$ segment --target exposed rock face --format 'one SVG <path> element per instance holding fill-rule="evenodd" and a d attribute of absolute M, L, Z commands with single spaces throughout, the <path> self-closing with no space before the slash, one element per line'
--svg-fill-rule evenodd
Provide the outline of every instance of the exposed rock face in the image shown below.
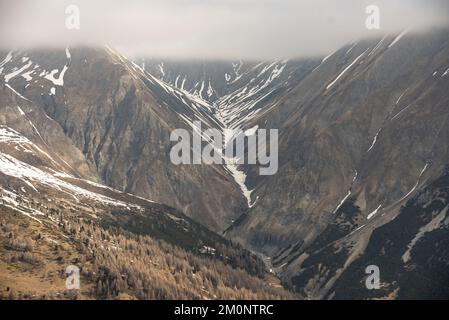
<path fill-rule="evenodd" d="M 376 221 L 364 224 L 351 232 L 355 224 L 353 219 L 360 214 L 360 208 L 354 205 L 354 200 L 347 201 L 337 214 L 336 218 L 302 254 L 280 257 L 276 259 L 288 261 L 284 271 L 285 279 L 296 289 L 311 298 L 358 299 L 418 299 L 422 298 L 433 299 L 447 299 L 449 292 L 449 274 L 446 269 L 449 262 L 448 241 L 449 226 L 448 203 L 448 171 L 418 192 L 399 210 L 399 214 L 392 220 L 390 212 L 383 212 Z M 368 276 L 366 269 L 369 265 L 379 267 L 380 287 L 376 290 L 368 290 L 365 282 Z"/>
<path fill-rule="evenodd" d="M 181 62 L 144 60 L 143 65 L 153 74 L 161 80 L 210 103 L 216 110 L 215 115 L 222 123 L 224 127 L 231 129 L 244 129 L 254 119 L 258 117 L 258 113 L 274 103 L 287 92 L 294 87 L 319 63 L 320 59 L 304 59 L 258 62 L 239 61 L 233 62 L 197 62 L 185 61 Z"/>
<path fill-rule="evenodd" d="M 14 68 L 31 63 L 24 72 L 34 70 L 31 74 L 32 80 L 19 76 L 11 78 L 8 83 L 27 99 L 37 103 L 36 109 L 42 108 L 41 117 L 46 115 L 50 118 L 35 125 L 44 127 L 46 122 L 55 121 L 60 133 L 55 137 L 43 127 L 48 141 L 65 139 L 63 132 L 83 155 L 92 175 L 96 175 L 99 180 L 115 188 L 139 195 L 178 208 L 188 215 L 219 232 L 238 216 L 245 202 L 233 180 L 221 166 L 176 166 L 170 162 L 169 154 L 171 146 L 170 134 L 173 129 L 184 128 L 192 132 L 190 122 L 196 119 L 202 120 L 204 128 L 218 125 L 205 104 L 160 82 L 140 69 L 111 49 L 74 49 L 67 52 L 46 52 L 14 53 L 11 60 L 5 64 L 3 74 L 10 74 Z M 68 69 L 63 76 L 56 71 L 55 77 L 63 77 L 63 85 L 56 85 L 43 70 L 63 69 L 65 65 Z M 22 63 L 24 57 L 28 57 L 27 63 Z"/>
<path fill-rule="evenodd" d="M 79 289 L 76 293 L 78 298 L 99 299 L 226 299 L 292 298 L 296 297 L 279 286 L 267 286 L 266 281 L 272 282 L 276 278 L 266 273 L 263 262 L 254 255 L 189 218 L 176 209 L 81 178 L 70 173 L 70 166 L 39 137 L 25 135 L 5 125 L 0 125 L 0 291 L 5 299 L 73 299 L 73 295 L 69 295 L 63 276 L 69 265 L 73 269 L 76 265 L 82 270 Z M 18 109 L 22 118 L 30 117 L 29 106 Z M 33 128 L 38 133 L 32 122 L 28 122 Z M 8 98 L 10 93 L 1 92 Z"/>
<path fill-rule="evenodd" d="M 441 175 L 448 161 L 448 97 L 449 39 L 446 31 L 420 35 L 406 35 L 400 39 L 388 37 L 374 41 L 363 41 L 339 50 L 323 62 L 294 88 L 280 99 L 277 105 L 250 125 L 279 129 L 279 172 L 271 177 L 259 177 L 253 167 L 247 170 L 249 188 L 254 190 L 252 196 L 259 198 L 256 204 L 227 235 L 232 238 L 238 238 L 246 245 L 275 257 L 275 266 L 280 274 L 284 274 L 286 282 L 296 278 L 296 288 L 307 289 L 310 297 L 321 297 L 333 287 L 333 283 L 365 248 L 373 230 L 396 216 L 401 206 L 424 186 Z M 345 246 L 338 245 L 352 232 L 358 234 L 357 240 Z M 338 287 L 338 297 L 344 297 L 344 287 Z M 365 254 L 366 260 L 376 255 L 372 250 Z M 447 236 L 447 230 L 443 228 L 439 231 Z M 396 250 L 407 250 L 400 244 Z M 410 272 L 418 278 L 419 271 Z"/>
<path fill-rule="evenodd" d="M 449 162 L 449 133 L 447 125 L 449 114 L 449 39 L 447 29 L 421 34 L 406 34 L 356 42 L 344 47 L 325 58 L 257 63 L 238 62 L 202 63 L 141 60 L 137 66 L 113 50 L 77 48 L 66 52 L 41 52 L 4 54 L 0 122 L 48 145 L 51 152 L 65 161 L 59 164 L 72 174 L 101 181 L 110 186 L 178 208 L 190 217 L 217 231 L 253 250 L 270 256 L 274 269 L 287 284 L 312 298 L 383 297 L 418 297 L 419 293 L 408 291 L 406 281 L 417 278 L 421 268 L 439 272 L 447 261 L 447 252 L 441 248 L 447 239 L 446 190 L 446 166 Z M 232 130 L 255 128 L 279 129 L 279 171 L 273 176 L 259 176 L 259 166 L 241 165 L 237 168 L 247 177 L 242 182 L 248 191 L 246 200 L 226 165 L 174 166 L 169 159 L 171 130 L 179 128 L 190 129 L 193 120 L 201 120 L 204 127 Z M 377 261 L 381 270 L 388 269 L 381 292 L 368 292 L 363 284 L 365 263 Z M 447 290 L 439 287 L 437 294 L 423 291 L 422 296 L 442 297 Z M 406 232 L 393 235 L 403 225 L 408 226 Z M 427 277 L 432 281 L 444 281 L 448 278 Z M 421 281 L 418 286 L 425 287 L 431 282 Z M 439 248 L 428 246 L 434 239 Z M 66 69 L 62 85 L 60 71 Z M 392 254 L 392 261 L 388 262 L 386 251 Z M 16 104 L 21 106 L 27 118 L 22 115 Z"/>
<path fill-rule="evenodd" d="M 102 181 L 106 171 L 117 169 L 105 162 L 114 160 L 127 162 L 120 154 L 131 149 L 128 144 L 137 143 L 131 125 L 154 125 L 155 128 L 137 128 L 139 133 L 167 135 L 166 130 L 170 127 L 165 121 L 171 117 L 179 122 L 164 103 L 169 88 L 145 75 L 130 80 L 127 62 L 116 63 L 107 51 L 79 49 L 67 52 L 59 67 L 67 64 L 67 73 L 63 76 L 56 72 L 44 72 L 56 68 L 53 64 L 45 65 L 47 55 L 51 60 L 52 54 L 41 52 L 4 54 L 1 65 L 2 80 L 0 87 L 0 204 L 1 235 L 0 264 L 2 271 L 0 291 L 26 292 L 24 297 L 65 298 L 65 282 L 60 279 L 68 264 L 76 264 L 83 268 L 81 294 L 83 298 L 126 298 L 155 299 L 182 298 L 200 299 L 248 297 L 259 298 L 271 297 L 275 298 L 296 297 L 278 286 L 265 289 L 267 275 L 272 282 L 274 277 L 266 273 L 263 262 L 253 254 L 219 235 L 172 207 L 113 188 L 94 181 Z M 101 64 L 106 63 L 111 69 L 109 74 L 103 67 L 91 67 L 93 71 L 77 80 L 69 76 L 69 70 L 76 67 L 75 53 Z M 185 100 L 184 104 L 170 105 L 185 117 L 200 116 L 207 127 L 207 111 L 193 109 L 189 98 L 172 91 L 169 97 L 175 101 L 182 96 Z M 220 282 L 229 272 L 231 281 L 224 291 L 206 288 L 202 282 L 211 280 L 208 271 L 216 269 Z M 185 291 L 179 294 L 179 288 L 174 288 L 172 294 L 168 294 L 179 282 L 173 283 L 174 269 L 185 271 Z M 99 74 L 103 70 L 103 76 L 119 75 L 117 88 L 109 89 Z M 153 105 L 137 106 L 139 89 L 150 93 L 146 97 Z M 216 171 L 213 182 L 223 187 L 222 168 L 208 167 Z M 155 174 L 165 174 L 175 183 L 165 162 Z M 159 256 L 144 245 L 151 242 L 159 252 Z M 169 142 L 157 148 L 158 140 L 151 140 L 157 150 L 163 150 Z M 202 223 L 218 223 L 217 215 Z M 25 254 L 20 247 L 23 238 L 27 246 Z M 160 94 L 156 103 L 151 90 Z M 201 221 L 202 211 L 193 211 Z M 104 95 L 110 96 L 109 104 L 103 101 Z M 147 153 L 158 161 L 158 153 Z M 95 112 L 95 106 L 108 113 Z M 144 122 L 140 124 L 135 108 Z M 142 271 L 141 265 L 148 267 L 146 273 Z M 164 108 L 159 115 L 154 109 Z M 109 146 L 103 155 L 103 145 Z M 155 297 L 148 292 L 160 292 Z M 63 51 L 54 56 L 65 55 Z M 97 134 L 103 137 L 98 142 Z M 127 146 L 122 151 L 120 144 Z M 164 263 L 166 257 L 171 264 Z M 223 194 L 229 197 L 232 192 Z"/>
<path fill-rule="evenodd" d="M 204 100 L 212 103 L 229 92 L 231 86 L 239 77 L 250 69 L 256 63 L 249 62 L 237 61 L 233 62 L 225 61 L 170 61 L 141 58 L 138 63 L 150 73 L 159 79 L 191 94 L 195 95 Z"/>
<path fill-rule="evenodd" d="M 257 64 L 249 67 L 233 83 L 244 82 L 239 88 L 228 90 L 214 101 L 219 109 L 217 113 L 225 126 L 248 129 L 254 127 L 279 129 L 279 171 L 274 176 L 259 176 L 257 166 L 242 166 L 238 167 L 247 175 L 245 183 L 255 205 L 238 219 L 225 235 L 257 251 L 261 251 L 273 257 L 274 269 L 283 276 L 284 280 L 311 297 L 334 297 L 349 297 L 338 279 L 345 271 L 358 256 L 363 254 L 368 259 L 373 257 L 373 251 L 368 248 L 372 231 L 395 218 L 401 207 L 422 188 L 441 175 L 449 159 L 447 121 L 448 114 L 449 42 L 447 30 L 418 34 L 403 34 L 350 44 L 318 62 L 311 60 L 303 73 L 292 75 L 293 81 L 280 83 L 281 92 L 275 90 L 265 99 L 258 100 L 274 86 L 255 91 L 251 83 L 257 83 Z M 399 289 L 390 283 L 389 289 L 377 294 L 377 297 L 393 297 Z M 370 297 L 361 280 L 357 282 L 362 288 L 357 297 Z M 288 69 L 284 69 L 278 79 L 288 79 Z M 257 114 L 251 114 L 250 109 L 255 102 Z M 366 266 L 358 270 L 362 280 Z M 397 297 L 408 297 L 404 289 Z M 444 252 L 437 252 L 443 260 L 447 257 Z M 407 250 L 401 243 L 396 250 Z M 248 92 L 263 93 L 252 97 Z"/>
<path fill-rule="evenodd" d="M 400 200 L 412 189 L 426 164 L 428 165 L 420 180 L 420 185 L 429 177 L 438 175 L 446 163 L 447 155 L 445 125 L 447 94 L 447 78 L 442 76 L 447 68 L 448 39 L 444 32 L 429 35 L 405 36 L 391 47 L 395 37 L 387 37 L 381 40 L 360 42 L 337 51 L 306 76 L 297 86 L 282 97 L 274 107 L 251 124 L 258 124 L 262 127 L 279 128 L 279 173 L 273 176 L 257 176 L 257 170 L 248 170 L 250 189 L 254 188 L 253 197 L 260 196 L 257 204 L 249 213 L 250 218 L 240 225 L 238 233 L 245 235 L 247 242 L 255 247 L 267 249 L 266 244 L 273 246 L 273 252 L 281 247 L 314 238 L 319 226 L 325 226 L 342 200 L 351 196 L 356 197 L 362 213 L 365 217 L 382 204 L 381 211 Z M 268 230 L 274 230 L 271 241 Z"/>

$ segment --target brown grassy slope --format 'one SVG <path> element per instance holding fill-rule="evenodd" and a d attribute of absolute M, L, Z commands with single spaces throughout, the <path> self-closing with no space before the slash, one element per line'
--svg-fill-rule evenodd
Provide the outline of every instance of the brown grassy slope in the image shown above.
<path fill-rule="evenodd" d="M 292 294 L 272 283 L 272 279 L 261 279 L 251 276 L 244 270 L 233 268 L 212 258 L 196 255 L 162 241 L 155 240 L 147 236 L 138 236 L 122 230 L 104 228 L 95 222 L 81 218 L 72 218 L 68 216 L 56 222 L 48 219 L 42 219 L 41 223 L 24 216 L 8 208 L 0 206 L 0 298 L 29 299 L 64 299 L 69 298 L 92 299 L 284 299 L 295 298 Z M 65 268 L 73 263 L 81 268 L 81 289 L 77 292 L 67 291 L 65 287 Z"/>

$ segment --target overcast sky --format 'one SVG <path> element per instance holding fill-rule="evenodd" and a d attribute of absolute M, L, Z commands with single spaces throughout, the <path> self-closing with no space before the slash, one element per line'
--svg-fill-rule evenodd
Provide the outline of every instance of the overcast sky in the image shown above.
<path fill-rule="evenodd" d="M 376 32 L 365 29 L 365 7 L 372 4 L 380 6 L 380 33 L 393 33 L 408 29 L 423 29 L 449 23 L 447 0 L 172 0 L 131 0 L 125 1 L 103 0 L 0 0 L 0 46 L 4 48 L 39 47 L 74 45 L 78 44 L 97 45 L 109 44 L 128 55 L 147 55 L 151 57 L 217 59 L 239 58 L 248 59 L 264 59 L 296 57 L 327 54 L 345 43 L 364 37 L 375 36 Z M 65 23 L 67 16 L 65 9 L 71 3 L 80 8 L 80 30 L 67 30 Z"/>

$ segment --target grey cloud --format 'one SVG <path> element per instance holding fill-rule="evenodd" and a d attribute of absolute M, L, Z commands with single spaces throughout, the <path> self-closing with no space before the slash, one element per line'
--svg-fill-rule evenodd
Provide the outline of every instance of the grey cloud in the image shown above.
<path fill-rule="evenodd" d="M 412 0 L 235 0 L 153 0 L 110 1 L 103 0 L 91 1 L 83 0 L 63 1 L 42 0 L 38 1 L 28 0 L 10 1 L 0 0 L 0 46 L 4 48 L 16 47 L 58 47 L 68 45 L 97 45 L 109 44 L 130 55 L 146 55 L 156 57 L 185 58 L 222 58 L 268 59 L 325 54 L 350 41 L 380 34 L 365 29 L 366 5 L 377 4 L 381 10 L 381 33 L 393 33 L 408 29 L 420 29 L 443 25 L 449 21 L 447 2 L 443 0 L 426 1 Z M 78 32 L 65 29 L 65 7 L 70 4 L 75 4 L 80 8 L 81 28 Z"/>

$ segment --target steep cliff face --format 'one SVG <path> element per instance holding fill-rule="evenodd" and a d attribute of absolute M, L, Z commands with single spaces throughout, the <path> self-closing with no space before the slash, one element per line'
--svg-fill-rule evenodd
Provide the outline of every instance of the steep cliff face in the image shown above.
<path fill-rule="evenodd" d="M 377 229 L 372 234 L 365 252 L 359 256 L 349 268 L 343 272 L 339 279 L 333 286 L 334 290 L 329 291 L 328 296 L 338 298 L 382 298 L 394 293 L 396 298 L 403 299 L 418 299 L 422 297 L 437 299 L 446 299 L 449 295 L 449 275 L 447 268 L 449 261 L 448 242 L 449 236 L 448 195 L 449 179 L 447 169 L 442 176 L 433 181 L 414 196 L 401 208 L 400 213 L 396 218 Z M 361 292 L 357 285 L 349 285 L 351 275 L 358 274 L 369 264 L 379 265 L 380 270 L 381 290 L 369 292 Z"/>
<path fill-rule="evenodd" d="M 192 196 L 191 200 L 207 199 L 208 194 L 195 194 L 196 184 L 207 179 L 207 172 L 197 171 L 206 176 L 195 177 L 197 167 L 190 171 L 176 167 L 176 173 L 171 172 L 164 151 L 169 145 L 168 129 L 179 125 L 189 129 L 189 119 L 201 118 L 205 127 L 212 124 L 206 106 L 200 110 L 199 102 L 142 73 L 113 51 L 78 49 L 58 52 L 4 53 L 0 68 L 0 296 L 12 299 L 72 299 L 76 297 L 91 299 L 231 299 L 296 298 L 281 287 L 278 280 L 266 272 L 263 262 L 253 254 L 206 228 L 203 224 L 224 224 L 219 212 L 226 212 L 215 198 L 204 211 L 199 211 L 200 203 L 194 203 L 198 211 L 191 211 L 202 224 L 190 218 L 177 209 L 158 202 L 148 196 L 144 198 L 129 193 L 128 183 L 119 190 L 100 182 L 116 183 L 128 178 L 123 168 L 135 165 L 132 161 L 160 163 L 160 167 L 151 163 L 139 173 L 155 179 L 163 187 L 168 184 L 172 188 L 163 195 L 169 200 L 169 193 L 180 188 L 183 183 L 188 184 L 189 191 L 184 191 L 182 197 Z M 68 265 L 81 268 L 81 289 L 74 295 L 66 289 L 65 272 Z M 223 191 L 227 184 L 234 186 L 219 168 L 207 167 L 214 174 L 208 192 L 218 185 Z M 224 193 L 226 204 L 231 205 L 232 190 Z M 89 62 L 93 63 L 78 73 L 75 69 Z M 216 214 L 207 216 L 216 207 Z M 151 142 L 151 149 L 144 146 Z M 267 282 L 277 284 L 268 287 Z"/>
<path fill-rule="evenodd" d="M 159 79 L 179 89 L 187 92 L 207 102 L 212 103 L 229 92 L 231 85 L 256 64 L 254 62 L 234 61 L 210 61 L 192 60 L 180 61 L 172 60 L 150 59 L 143 57 L 137 60 L 140 66 Z"/>
<path fill-rule="evenodd" d="M 23 133 L 4 125 L 0 125 L 0 292 L 2 299 L 72 299 L 76 298 L 99 299 L 229 299 L 294 298 L 279 286 L 267 286 L 267 282 L 279 281 L 266 273 L 263 262 L 254 255 L 189 218 L 176 209 L 82 178 L 43 139 L 29 118 L 31 105 L 21 103 L 22 107 L 17 107 L 20 117 L 17 122 L 11 121 L 8 125 L 14 126 Z M 80 291 L 67 290 L 65 273 L 68 267 L 80 269 Z M 11 98 L 10 103 L 19 102 L 8 92 L 2 92 L 6 98 Z M 6 113 L 9 122 L 14 115 Z M 28 124 L 33 128 L 32 133 L 27 130 Z"/>
<path fill-rule="evenodd" d="M 169 156 L 170 149 L 173 144 L 170 140 L 172 130 L 182 128 L 192 132 L 192 121 L 201 119 L 204 129 L 220 126 L 211 115 L 210 107 L 196 98 L 173 88 L 146 73 L 127 59 L 111 49 L 93 49 L 79 48 L 71 50 L 52 52 L 15 52 L 5 61 L 2 73 L 6 75 L 4 85 L 10 86 L 23 100 L 27 99 L 36 103 L 35 109 L 47 118 L 35 126 L 46 126 L 46 122 L 54 121 L 59 133 L 55 136 L 43 127 L 47 140 L 69 140 L 82 154 L 76 151 L 78 159 L 85 165 L 82 174 L 88 172 L 108 185 L 121 190 L 154 199 L 159 202 L 178 208 L 216 231 L 220 231 L 239 215 L 239 208 L 245 205 L 244 199 L 231 177 L 225 172 L 222 166 L 203 166 L 195 165 L 177 166 L 171 163 Z"/>
<path fill-rule="evenodd" d="M 259 112 L 273 104 L 288 91 L 296 86 L 321 60 L 317 58 L 299 59 L 255 62 L 247 61 L 224 62 L 220 61 L 208 61 L 204 62 L 194 61 L 168 61 L 142 60 L 142 65 L 160 80 L 170 84 L 182 91 L 191 94 L 213 106 L 218 120 L 228 129 L 246 129 L 251 120 L 257 117 Z"/>
<path fill-rule="evenodd" d="M 255 168 L 246 168 L 248 188 L 253 190 L 252 197 L 259 200 L 227 235 L 272 256 L 275 270 L 284 276 L 286 282 L 292 281 L 297 289 L 303 290 L 312 297 L 327 297 L 332 288 L 338 288 L 335 297 L 345 297 L 345 285 L 337 280 L 343 272 L 348 282 L 352 271 L 344 272 L 360 254 L 367 260 L 378 256 L 370 247 L 372 241 L 379 238 L 388 243 L 389 236 L 377 234 L 372 240 L 371 232 L 396 217 L 402 205 L 433 180 L 441 176 L 448 161 L 448 137 L 449 41 L 446 31 L 423 34 L 411 34 L 355 43 L 335 52 L 310 73 L 292 90 L 280 98 L 276 105 L 249 125 L 279 129 L 279 171 L 275 176 L 259 177 Z M 358 297 L 369 297 L 376 294 L 369 294 L 363 283 L 365 266 L 358 265 L 356 284 L 362 286 Z M 387 297 L 404 285 L 399 297 L 410 297 L 403 282 L 398 280 L 401 284 L 392 285 L 379 296 Z M 419 270 L 407 271 L 408 279 L 419 278 Z M 407 250 L 403 245 L 395 243 L 395 250 Z M 445 261 L 445 252 L 434 253 Z M 389 276 L 390 285 L 394 280 L 392 272 Z M 390 267 L 379 264 L 381 270 Z M 426 220 L 435 213 L 428 212 Z M 439 231 L 446 236 L 446 228 Z"/>
<path fill-rule="evenodd" d="M 408 291 L 406 281 L 416 278 L 422 268 L 440 270 L 447 261 L 447 252 L 441 249 L 447 230 L 445 203 L 446 166 L 449 162 L 449 132 L 447 126 L 449 115 L 449 39 L 447 30 L 435 30 L 424 34 L 405 33 L 352 43 L 324 58 L 266 62 L 239 62 L 201 63 L 142 60 L 135 64 L 112 49 L 77 48 L 51 52 L 45 51 L 4 53 L 0 67 L 2 78 L 0 124 L 22 133 L 41 146 L 48 146 L 48 154 L 68 173 L 80 178 L 94 179 L 120 190 L 142 196 L 177 208 L 190 217 L 216 231 L 225 231 L 225 236 L 269 257 L 272 268 L 288 285 L 312 298 L 381 297 L 415 297 L 419 294 Z M 203 129 L 216 128 L 225 133 L 251 129 L 279 129 L 279 170 L 272 176 L 260 176 L 258 165 L 240 165 L 231 169 L 225 165 L 173 165 L 169 159 L 171 130 L 182 128 L 192 131 L 192 122 L 200 119 Z M 363 285 L 365 264 L 374 259 L 382 269 L 396 270 L 386 274 L 383 291 L 368 293 Z M 434 239 L 438 245 L 424 254 L 420 248 L 428 247 L 429 239 Z M 432 282 L 447 279 L 428 276 L 430 282 L 420 282 L 423 289 Z M 445 288 L 437 292 L 424 294 L 439 297 L 446 293 Z M 394 235 L 400 225 L 407 225 L 406 232 Z M 386 252 L 391 252 L 393 263 L 386 262 Z"/>
<path fill-rule="evenodd" d="M 421 34 L 405 33 L 352 43 L 324 58 L 304 60 L 300 64 L 287 61 L 249 65 L 226 86 L 217 85 L 222 95 L 211 99 L 217 107 L 217 117 L 230 129 L 266 128 L 279 129 L 279 170 L 274 176 L 259 176 L 259 166 L 242 165 L 237 168 L 247 176 L 244 183 L 250 195 L 249 203 L 254 203 L 226 232 L 227 237 L 239 241 L 248 247 L 271 256 L 274 270 L 296 289 L 314 298 L 381 297 L 415 297 L 401 279 L 394 283 L 395 272 L 390 272 L 383 291 L 369 293 L 363 283 L 365 266 L 359 263 L 383 255 L 371 248 L 374 240 L 388 242 L 389 236 L 380 235 L 382 228 L 405 210 L 400 208 L 431 182 L 441 176 L 449 159 L 447 122 L 448 118 L 449 40 L 446 29 Z M 201 84 L 204 78 L 216 78 L 216 71 L 204 67 L 200 78 L 190 75 L 196 80 L 186 89 L 201 98 L 201 91 L 195 91 L 196 84 Z M 169 74 L 180 74 L 178 67 L 165 63 L 165 73 L 158 76 L 169 81 Z M 404 233 L 395 237 L 402 240 L 391 245 L 399 252 L 408 250 L 402 243 L 410 240 Z M 344 292 L 355 271 L 358 277 L 353 285 L 357 293 Z M 418 271 L 405 264 L 407 279 L 419 277 Z M 430 282 L 447 279 L 442 276 L 420 283 L 430 289 Z M 432 260 L 437 256 L 446 262 L 446 253 L 436 250 Z M 434 213 L 422 215 L 421 228 Z M 431 292 L 424 290 L 421 294 L 431 296 Z M 446 231 L 443 227 L 439 232 L 444 236 Z M 418 265 L 425 262 L 421 260 L 413 262 Z M 416 235 L 416 228 L 409 232 Z M 381 270 L 389 267 L 380 265 Z"/>
<path fill-rule="evenodd" d="M 429 177 L 438 177 L 448 158 L 446 120 L 447 116 L 447 75 L 449 42 L 445 31 L 422 35 L 405 35 L 401 38 L 387 37 L 378 40 L 357 42 L 334 53 L 313 70 L 293 89 L 279 99 L 275 106 L 248 124 L 279 129 L 279 171 L 274 176 L 258 176 L 257 168 L 246 167 L 249 189 L 254 189 L 251 197 L 260 199 L 236 229 L 235 236 L 243 235 L 243 241 L 256 248 L 261 248 L 272 254 L 284 247 L 310 243 L 325 226 L 333 219 L 340 204 L 351 197 L 355 198 L 360 209 L 360 216 L 363 221 L 374 211 L 383 212 L 396 203 L 406 200 L 417 183 L 419 188 Z"/>
<path fill-rule="evenodd" d="M 345 299 L 447 299 L 449 292 L 449 274 L 447 270 L 449 259 L 447 242 L 449 238 L 448 191 L 448 175 L 447 170 L 442 176 L 431 182 L 413 196 L 399 209 L 397 216 L 392 218 L 389 212 L 380 213 L 378 218 L 363 224 L 353 231 L 354 220 L 360 213 L 360 208 L 354 204 L 354 199 L 347 201 L 340 209 L 335 219 L 303 253 L 275 258 L 278 262 L 282 260 L 286 266 L 283 271 L 286 283 L 310 298 Z M 369 266 L 379 267 L 379 288 L 368 290 L 366 282 L 371 273 L 366 271 Z"/>

